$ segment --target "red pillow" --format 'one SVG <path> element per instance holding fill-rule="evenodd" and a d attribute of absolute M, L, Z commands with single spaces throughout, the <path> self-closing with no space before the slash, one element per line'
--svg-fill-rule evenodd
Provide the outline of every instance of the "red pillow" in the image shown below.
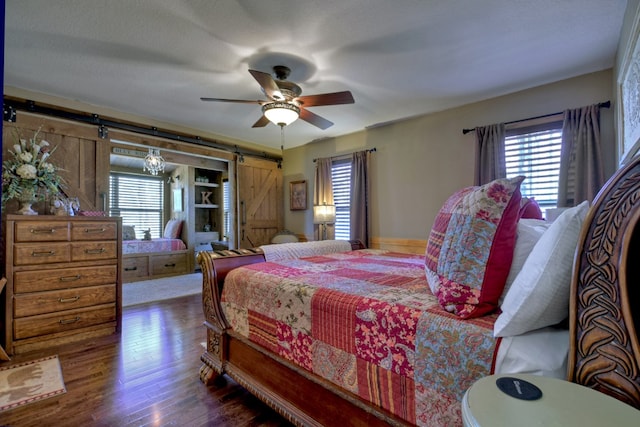
<path fill-rule="evenodd" d="M 172 219 L 167 222 L 164 231 L 163 236 L 164 238 L 177 239 L 181 238 L 181 233 L 183 222 L 182 220 Z"/>
<path fill-rule="evenodd" d="M 540 207 L 533 197 L 529 198 L 523 197 L 520 204 L 520 210 L 519 212 L 520 218 L 531 219 L 535 219 L 544 220 L 543 215 Z"/>
<path fill-rule="evenodd" d="M 510 179 L 499 179 L 479 187 L 468 187 L 453 194 L 444 204 L 436 218 L 427 243 L 425 265 L 427 279 L 434 294 L 443 308 L 463 318 L 480 317 L 495 310 L 506 282 L 513 256 L 521 197 L 519 187 L 525 177 L 520 176 Z"/>

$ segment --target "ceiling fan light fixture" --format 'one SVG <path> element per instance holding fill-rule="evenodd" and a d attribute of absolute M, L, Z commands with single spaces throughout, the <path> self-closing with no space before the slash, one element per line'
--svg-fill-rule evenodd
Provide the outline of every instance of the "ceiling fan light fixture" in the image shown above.
<path fill-rule="evenodd" d="M 271 102 L 263 105 L 262 110 L 265 117 L 273 123 L 279 126 L 287 126 L 297 120 L 300 114 L 300 108 L 293 103 L 285 102 Z"/>

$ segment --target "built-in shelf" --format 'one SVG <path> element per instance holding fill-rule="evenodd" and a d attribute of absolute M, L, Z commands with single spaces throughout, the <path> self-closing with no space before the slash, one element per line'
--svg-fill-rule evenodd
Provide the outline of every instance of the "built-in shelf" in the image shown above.
<path fill-rule="evenodd" d="M 206 182 L 194 182 L 194 185 L 198 187 L 210 187 L 214 188 L 219 187 L 219 185 L 218 183 Z"/>
<path fill-rule="evenodd" d="M 216 241 L 222 236 L 223 213 L 222 188 L 222 181 L 225 171 L 204 168 L 192 167 L 189 172 L 190 196 L 191 194 L 189 229 L 191 240 L 190 239 L 194 252 L 194 263 L 196 263 L 197 253 L 202 250 L 212 250 L 211 242 Z"/>

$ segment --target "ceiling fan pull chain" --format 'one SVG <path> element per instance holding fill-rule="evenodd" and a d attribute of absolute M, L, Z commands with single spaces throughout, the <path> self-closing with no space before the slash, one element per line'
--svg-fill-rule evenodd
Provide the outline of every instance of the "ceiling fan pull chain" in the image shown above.
<path fill-rule="evenodd" d="M 281 124 L 280 126 L 281 130 L 281 151 L 283 155 L 284 149 L 284 125 Z"/>

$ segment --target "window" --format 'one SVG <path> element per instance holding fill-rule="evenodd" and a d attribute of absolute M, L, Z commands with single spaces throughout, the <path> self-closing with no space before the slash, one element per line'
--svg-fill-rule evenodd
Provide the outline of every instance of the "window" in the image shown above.
<path fill-rule="evenodd" d="M 505 152 L 506 172 L 508 178 L 520 175 L 527 176 L 521 186 L 522 197 L 533 197 L 543 210 L 557 207 L 559 174 L 562 138 L 562 121 L 554 121 L 554 122 L 508 130 L 505 142 Z"/>
<path fill-rule="evenodd" d="M 332 164 L 332 188 L 334 200 L 334 204 L 336 208 L 335 239 L 342 239 L 346 240 L 350 239 L 350 201 L 351 179 L 351 163 L 349 158 L 345 160 L 335 161 Z"/>
<path fill-rule="evenodd" d="M 110 198 L 109 215 L 122 217 L 122 224 L 135 226 L 137 240 L 142 238 L 144 230 L 150 229 L 152 238 L 162 237 L 163 229 L 164 189 L 164 182 L 162 177 L 144 176 L 119 173 L 110 173 Z"/>

